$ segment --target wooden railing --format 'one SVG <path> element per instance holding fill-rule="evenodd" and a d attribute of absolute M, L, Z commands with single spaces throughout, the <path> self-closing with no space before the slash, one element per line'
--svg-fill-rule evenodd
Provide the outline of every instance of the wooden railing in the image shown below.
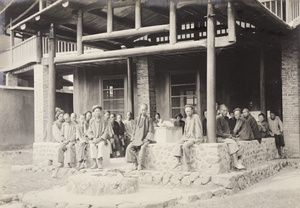
<path fill-rule="evenodd" d="M 259 0 L 262 4 L 280 18 L 288 23 L 292 22 L 294 20 L 300 16 L 300 0 Z"/>
<path fill-rule="evenodd" d="M 26 39 L 26 40 L 19 43 L 12 47 L 12 66 L 19 66 L 32 62 L 36 62 L 37 58 L 36 53 L 36 45 L 37 41 L 36 40 L 36 36 L 32 36 L 31 38 Z"/>

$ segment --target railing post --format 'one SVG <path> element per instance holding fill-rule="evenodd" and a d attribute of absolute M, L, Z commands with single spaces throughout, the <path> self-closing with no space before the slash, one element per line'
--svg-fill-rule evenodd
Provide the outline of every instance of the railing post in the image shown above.
<path fill-rule="evenodd" d="M 107 33 L 111 33 L 113 30 L 113 13 L 112 0 L 108 0 L 107 11 Z"/>
<path fill-rule="evenodd" d="M 170 31 L 169 33 L 170 39 L 169 43 L 171 44 L 175 44 L 177 41 L 177 36 L 176 19 L 176 5 L 174 0 L 170 0 L 170 13 L 169 17 Z"/>
<path fill-rule="evenodd" d="M 135 9 L 135 29 L 138 29 L 142 27 L 142 23 L 141 8 L 141 0 L 136 0 Z"/>
<path fill-rule="evenodd" d="M 12 26 L 12 18 L 10 18 L 10 44 L 11 58 L 11 67 L 13 65 L 13 61 L 14 61 L 13 57 L 13 53 L 14 41 L 14 32 L 15 31 L 11 30 Z"/>
<path fill-rule="evenodd" d="M 42 36 L 40 31 L 37 32 L 36 41 L 36 61 L 37 63 L 41 63 L 42 58 L 43 54 L 42 43 L 43 45 L 42 40 Z"/>
<path fill-rule="evenodd" d="M 79 55 L 83 54 L 84 51 L 82 39 L 83 31 L 83 14 L 82 10 L 78 10 L 77 13 L 77 55 Z"/>

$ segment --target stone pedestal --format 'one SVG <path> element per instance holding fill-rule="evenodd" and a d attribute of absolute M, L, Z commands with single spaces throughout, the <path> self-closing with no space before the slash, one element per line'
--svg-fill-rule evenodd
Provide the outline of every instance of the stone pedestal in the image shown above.
<path fill-rule="evenodd" d="M 181 139 L 182 135 L 182 127 L 155 127 L 155 132 L 154 137 L 155 141 L 159 144 L 174 143 L 175 143 Z"/>

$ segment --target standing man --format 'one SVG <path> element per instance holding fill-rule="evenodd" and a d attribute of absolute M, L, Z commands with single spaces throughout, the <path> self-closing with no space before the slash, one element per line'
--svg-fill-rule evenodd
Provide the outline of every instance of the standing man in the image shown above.
<path fill-rule="evenodd" d="M 249 124 L 242 115 L 242 112 L 240 108 L 236 108 L 233 112 L 236 119 L 236 123 L 235 127 L 233 131 L 234 136 L 240 140 L 245 141 L 253 140 L 254 138 L 252 130 Z"/>
<path fill-rule="evenodd" d="M 132 140 L 134 128 L 135 121 L 134 121 L 132 112 L 127 112 L 126 116 L 126 120 L 124 121 L 125 131 L 126 138 L 125 139 L 125 153 L 127 148 L 127 147 L 130 143 Z"/>
<path fill-rule="evenodd" d="M 258 140 L 259 143 L 261 143 L 261 137 L 259 129 L 257 122 L 253 116 L 249 113 L 249 109 L 248 108 L 244 108 L 242 112 L 243 112 L 243 116 L 250 126 L 255 139 Z"/>
<path fill-rule="evenodd" d="M 122 116 L 123 115 L 119 114 L 117 116 L 117 121 L 119 128 L 119 142 L 121 147 L 120 149 L 121 153 L 120 151 L 122 157 L 125 156 L 126 147 L 129 145 L 126 145 L 125 147 L 125 135 L 126 131 L 125 130 L 125 126 L 122 120 Z"/>
<path fill-rule="evenodd" d="M 217 142 L 219 143 L 223 143 L 227 144 L 229 151 L 230 154 L 233 158 L 233 167 L 234 167 L 240 170 L 241 169 L 245 169 L 245 168 L 242 164 L 242 159 L 241 159 L 243 152 L 242 148 L 236 138 L 233 137 L 230 133 L 230 129 L 229 124 L 227 120 L 228 108 L 223 104 L 221 105 L 220 106 L 220 113 L 217 117 L 216 119 L 217 131 L 216 133 L 217 137 Z"/>
<path fill-rule="evenodd" d="M 75 163 L 76 149 L 75 151 L 76 135 L 76 123 L 72 122 L 68 113 L 67 113 L 65 114 L 64 115 L 64 119 L 65 121 L 62 126 L 61 133 L 61 143 L 58 149 L 58 161 L 59 165 L 58 167 L 60 168 L 64 166 L 64 153 L 66 150 L 66 163 L 67 161 L 69 167 L 71 168 L 72 166 L 70 165 Z"/>
<path fill-rule="evenodd" d="M 204 143 L 206 143 L 207 139 L 207 110 L 206 110 L 203 112 L 204 118 L 202 122 L 203 131 Z"/>
<path fill-rule="evenodd" d="M 94 163 L 91 169 L 93 169 L 97 168 L 102 169 L 103 167 L 102 163 L 103 161 L 104 154 L 108 147 L 110 150 L 110 145 L 108 133 L 104 130 L 107 125 L 102 116 L 102 107 L 98 105 L 94 105 L 92 108 L 93 113 L 94 117 L 90 121 L 89 128 L 87 134 L 89 138 L 90 148 L 91 157 Z"/>
<path fill-rule="evenodd" d="M 85 116 L 83 113 L 80 117 L 79 124 L 77 124 L 76 129 L 77 150 L 77 159 L 78 163 L 77 167 L 78 169 L 82 169 L 84 168 L 84 164 L 86 160 L 86 150 L 88 143 L 88 138 L 86 134 L 86 123 Z"/>
<path fill-rule="evenodd" d="M 270 112 L 270 116 L 268 119 L 269 128 L 269 132 L 270 136 L 275 137 L 276 147 L 278 151 L 279 156 L 282 157 L 283 157 L 282 153 L 282 149 L 285 145 L 284 139 L 283 136 L 283 124 L 281 120 L 276 114 L 274 111 L 272 111 Z"/>
<path fill-rule="evenodd" d="M 117 121 L 116 123 L 116 115 L 113 113 L 111 113 L 110 116 L 110 118 L 108 122 L 107 129 L 109 133 L 110 143 L 111 141 L 112 155 L 114 157 L 120 157 L 121 155 L 121 150 L 120 152 L 121 146 L 119 140 L 119 126 Z"/>
<path fill-rule="evenodd" d="M 126 150 L 126 154 L 125 158 L 128 163 L 135 163 L 136 167 L 138 170 L 142 170 L 145 157 L 145 149 L 152 141 L 153 143 L 154 133 L 154 128 L 153 123 L 151 119 L 147 114 L 148 106 L 147 104 L 141 104 L 140 108 L 140 112 L 139 116 L 135 119 L 132 141 L 128 146 Z"/>
<path fill-rule="evenodd" d="M 194 109 L 192 105 L 186 105 L 185 108 L 185 112 L 187 116 L 186 121 L 184 132 L 180 141 L 177 142 L 175 147 L 174 150 L 174 155 L 177 159 L 177 163 L 174 167 L 174 169 L 177 167 L 182 165 L 182 163 L 181 159 L 183 158 L 186 162 L 188 171 L 191 169 L 190 164 L 190 147 L 196 143 L 196 142 L 200 142 L 203 143 L 203 133 L 201 121 L 198 115 L 194 113 Z"/>

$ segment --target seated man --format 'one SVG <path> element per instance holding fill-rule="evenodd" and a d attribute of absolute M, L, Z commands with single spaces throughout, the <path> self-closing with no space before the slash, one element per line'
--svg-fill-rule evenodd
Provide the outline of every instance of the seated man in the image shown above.
<path fill-rule="evenodd" d="M 236 108 L 233 112 L 236 119 L 236 123 L 235 127 L 233 131 L 234 137 L 238 138 L 239 140 L 246 141 L 253 140 L 254 138 L 254 136 L 251 128 L 249 124 L 242 115 L 242 112 L 240 108 Z"/>
<path fill-rule="evenodd" d="M 76 124 L 71 121 L 69 114 L 65 113 L 67 114 L 64 114 L 64 119 L 65 121 L 62 126 L 61 133 L 61 143 L 58 149 L 58 158 L 59 168 L 64 166 L 64 153 L 66 150 L 66 157 L 67 155 L 66 162 L 67 162 L 69 167 L 71 168 L 72 167 L 71 164 L 75 163 L 76 155 L 75 151 L 76 135 Z"/>
<path fill-rule="evenodd" d="M 91 169 L 93 169 L 97 168 L 101 169 L 103 168 L 102 164 L 105 151 L 106 151 L 108 147 L 110 150 L 110 146 L 109 137 L 105 127 L 107 126 L 106 122 L 101 115 L 102 107 L 97 105 L 94 105 L 92 109 L 94 116 L 90 121 L 89 128 L 87 133 L 89 140 L 91 157 L 94 163 Z"/>
<path fill-rule="evenodd" d="M 86 150 L 88 143 L 88 138 L 86 134 L 86 123 L 85 116 L 83 113 L 79 118 L 79 124 L 76 125 L 76 131 L 77 149 L 77 159 L 78 163 L 77 168 L 80 169 L 84 168 L 84 164 L 86 160 Z"/>
<path fill-rule="evenodd" d="M 178 159 L 177 164 L 173 167 L 175 168 L 182 165 L 181 157 L 182 158 L 183 157 L 187 164 L 187 169 L 190 170 L 190 147 L 196 143 L 198 141 L 202 143 L 203 142 L 202 125 L 200 119 L 198 115 L 194 114 L 194 110 L 193 106 L 189 105 L 185 105 L 185 112 L 187 115 L 184 132 L 180 141 L 176 143 L 176 145 L 174 149 L 174 156 Z"/>
<path fill-rule="evenodd" d="M 217 117 L 216 119 L 217 133 L 216 131 L 217 138 L 217 142 L 219 143 L 223 143 L 227 144 L 229 151 L 230 154 L 233 158 L 233 167 L 237 168 L 238 169 L 245 169 L 245 168 L 242 164 L 242 159 L 241 161 L 242 154 L 243 152 L 239 143 L 230 133 L 230 129 L 228 121 L 226 120 L 226 116 L 228 113 L 228 108 L 223 104 L 221 105 L 220 106 L 220 113 Z"/>
<path fill-rule="evenodd" d="M 117 116 L 117 122 L 119 126 L 119 142 L 121 147 L 120 149 L 122 158 L 124 155 L 125 157 L 125 152 L 128 145 L 128 143 L 125 143 L 126 136 L 125 135 L 125 125 L 122 120 L 122 116 L 123 115 L 119 114 Z"/>
<path fill-rule="evenodd" d="M 261 136 L 260 134 L 258 125 L 254 117 L 249 113 L 249 109 L 245 108 L 244 108 L 242 112 L 243 112 L 243 116 L 245 119 L 249 124 L 251 128 L 254 138 L 259 141 L 260 144 L 261 142 Z"/>
<path fill-rule="evenodd" d="M 152 141 L 153 143 L 154 133 L 154 128 L 153 123 L 150 117 L 146 114 L 148 109 L 148 105 L 146 104 L 141 104 L 140 108 L 140 112 L 139 116 L 135 119 L 132 141 L 128 146 L 126 150 L 126 154 L 125 158 L 128 163 L 135 163 L 135 168 L 139 169 L 137 170 L 142 170 L 145 154 L 145 149 Z"/>
<path fill-rule="evenodd" d="M 109 119 L 107 127 L 107 131 L 109 132 L 109 136 L 111 144 L 112 152 L 112 157 L 120 157 L 121 155 L 121 146 L 119 140 L 119 126 L 117 121 L 116 123 L 116 115 L 113 113 L 110 114 L 110 119 Z"/>

